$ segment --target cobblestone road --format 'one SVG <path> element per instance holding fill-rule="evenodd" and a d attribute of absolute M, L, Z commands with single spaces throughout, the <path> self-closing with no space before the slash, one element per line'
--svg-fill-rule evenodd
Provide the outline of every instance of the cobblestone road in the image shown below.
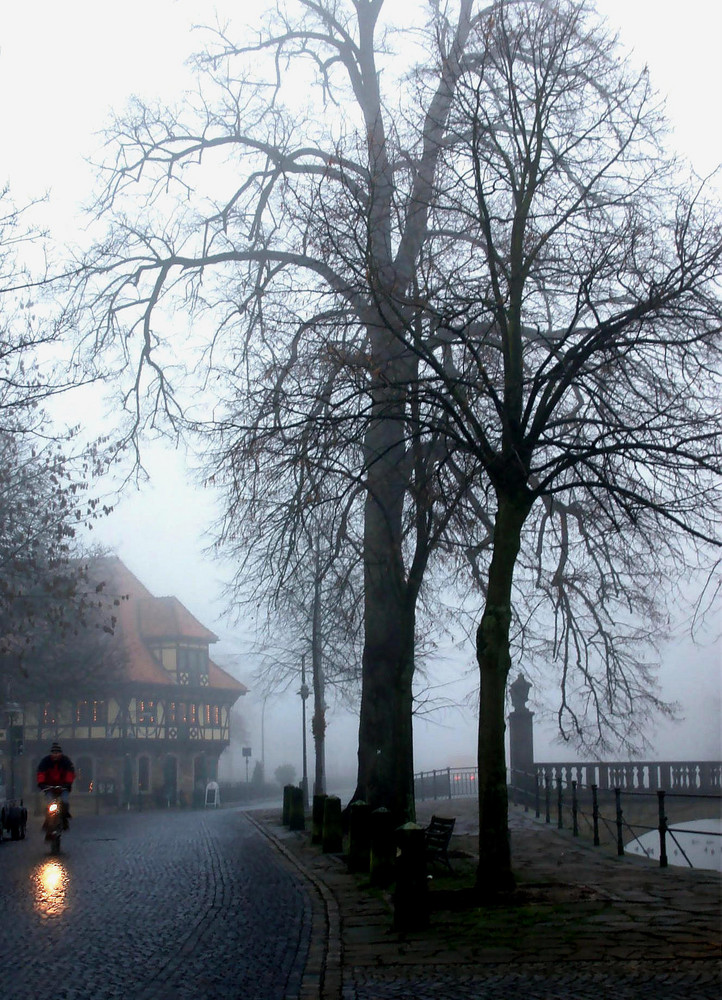
<path fill-rule="evenodd" d="M 278 1000 L 297 996 L 310 940 L 311 906 L 306 885 L 240 811 L 199 812 L 159 812 L 76 818 L 64 840 L 59 858 L 51 858 L 39 830 L 40 819 L 32 818 L 26 840 L 0 844 L 0 990 L 3 1000 L 32 1000 L 48 995 L 57 1000 L 197 1000 L 233 1000 Z"/>

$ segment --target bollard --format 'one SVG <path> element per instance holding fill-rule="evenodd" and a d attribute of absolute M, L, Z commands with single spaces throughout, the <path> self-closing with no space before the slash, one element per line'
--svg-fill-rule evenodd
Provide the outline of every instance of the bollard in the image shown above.
<path fill-rule="evenodd" d="M 351 872 L 368 873 L 370 865 L 371 811 L 367 803 L 358 800 L 350 804 L 349 811 L 349 834 L 348 867 Z"/>
<path fill-rule="evenodd" d="M 342 818 L 341 801 L 337 796 L 329 795 L 325 798 L 323 817 L 322 840 L 322 849 L 324 853 L 341 853 L 343 849 L 342 838 Z"/>
<path fill-rule="evenodd" d="M 294 786 L 290 785 L 285 785 L 283 788 L 282 824 L 284 826 L 288 826 L 290 821 L 291 802 L 291 798 Z"/>
<path fill-rule="evenodd" d="M 371 812 L 370 833 L 370 855 L 369 866 L 370 880 L 373 885 L 386 888 L 393 880 L 393 872 L 395 853 L 395 847 L 391 812 L 382 807 Z"/>
<path fill-rule="evenodd" d="M 425 855 L 425 830 L 415 823 L 408 823 L 396 830 L 396 841 L 399 849 L 395 862 L 395 886 L 393 895 L 394 911 L 394 929 L 398 932 L 414 931 L 426 928 L 429 922 L 429 905 Z"/>
<path fill-rule="evenodd" d="M 301 831 L 305 830 L 304 790 L 300 787 L 291 786 L 290 794 L 289 817 L 289 829 L 293 831 Z"/>
<path fill-rule="evenodd" d="M 325 804 L 327 797 L 326 793 L 321 793 L 313 795 L 312 810 L 312 833 L 311 842 L 314 844 L 322 844 L 323 819 Z"/>

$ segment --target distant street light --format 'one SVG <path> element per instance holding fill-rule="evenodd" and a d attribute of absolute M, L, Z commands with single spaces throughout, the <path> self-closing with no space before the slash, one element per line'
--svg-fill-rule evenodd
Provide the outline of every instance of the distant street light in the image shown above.
<path fill-rule="evenodd" d="M 310 690 L 306 684 L 305 675 L 305 654 L 301 655 L 301 678 L 302 682 L 301 687 L 298 693 L 302 701 L 302 743 L 303 765 L 303 775 L 301 784 L 303 795 L 304 808 L 308 808 L 308 785 L 307 762 L 306 714 L 306 701 L 310 694 Z"/>

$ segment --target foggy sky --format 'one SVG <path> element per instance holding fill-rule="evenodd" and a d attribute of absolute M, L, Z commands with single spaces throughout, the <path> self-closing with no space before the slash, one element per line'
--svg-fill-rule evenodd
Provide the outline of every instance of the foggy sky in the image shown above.
<path fill-rule="evenodd" d="M 197 0 L 130 0 L 122 5 L 107 5 L 87 0 L 61 5 L 43 1 L 29 5 L 4 5 L 0 15 L 0 133 L 5 138 L 0 174 L 9 178 L 16 202 L 51 191 L 51 199 L 40 216 L 69 239 L 78 216 L 77 204 L 88 197 L 94 173 L 82 160 L 100 148 L 99 130 L 111 105 L 121 109 L 129 92 L 173 94 L 185 84 L 181 61 L 194 47 L 187 25 L 199 17 Z M 109 519 L 97 527 L 93 540 L 112 547 L 154 595 L 175 594 L 198 619 L 220 635 L 219 654 L 245 654 L 252 630 L 248 621 L 237 624 L 222 619 L 223 601 L 219 595 L 233 568 L 216 564 L 203 552 L 210 539 L 202 537 L 216 514 L 212 499 L 190 483 L 182 452 L 153 445 L 144 455 L 152 481 L 139 492 L 129 494 Z M 722 161 L 722 138 L 709 110 L 719 102 L 717 51 L 722 19 L 718 5 L 702 0 L 687 0 L 681 17 L 679 4 L 647 0 L 604 0 L 598 4 L 649 68 L 654 85 L 669 96 L 668 111 L 675 127 L 674 140 L 704 175 Z M 657 756 L 669 759 L 720 758 L 722 754 L 720 727 L 720 614 L 708 627 L 705 646 L 696 648 L 681 640 L 666 647 L 661 676 L 665 697 L 681 702 L 685 725 L 662 725 L 654 739 Z M 417 723 L 416 769 L 475 763 L 476 727 L 472 709 L 460 708 Z M 294 692 L 267 702 L 265 716 L 266 771 L 288 761 L 300 764 L 300 701 Z M 329 718 L 327 759 L 354 770 L 356 727 L 354 716 L 342 713 Z M 539 717 L 536 733 L 536 759 L 574 758 L 552 744 L 553 724 Z M 464 652 L 442 650 L 438 676 L 469 673 L 473 649 Z M 260 704 L 251 693 L 247 698 L 247 732 L 243 734 L 260 758 Z M 241 5 L 248 20 L 262 4 L 225 2 L 217 6 L 235 13 Z M 447 692 L 461 699 L 476 685 L 473 673 Z M 251 659 L 238 676 L 250 685 L 254 664 Z M 96 400 L 98 423 L 106 419 L 102 402 Z M 214 5 L 202 5 L 205 18 Z"/>

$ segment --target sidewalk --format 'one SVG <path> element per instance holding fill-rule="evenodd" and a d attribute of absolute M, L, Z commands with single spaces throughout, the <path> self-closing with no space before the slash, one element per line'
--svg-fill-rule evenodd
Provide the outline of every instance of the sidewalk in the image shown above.
<path fill-rule="evenodd" d="M 341 855 L 325 855 L 310 843 L 310 833 L 292 833 L 280 825 L 280 810 L 256 813 L 253 820 L 311 884 L 313 901 L 313 942 L 304 980 L 302 1000 L 385 1000 L 392 997 L 419 1000 L 502 1000 L 543 998 L 653 1000 L 718 1000 L 722 995 L 722 876 L 712 871 L 666 868 L 636 857 L 617 858 L 512 807 L 510 818 L 514 866 L 519 885 L 517 904 L 472 911 L 453 907 L 453 899 L 430 883 L 431 917 L 428 929 L 403 935 L 393 931 L 391 897 L 365 887 L 363 878 L 349 874 Z M 458 818 L 452 848 L 470 855 L 476 847 L 476 803 L 471 800 L 419 804 L 418 819 L 423 825 L 435 809 Z M 473 870 L 473 857 L 453 861 L 456 871 Z"/>

